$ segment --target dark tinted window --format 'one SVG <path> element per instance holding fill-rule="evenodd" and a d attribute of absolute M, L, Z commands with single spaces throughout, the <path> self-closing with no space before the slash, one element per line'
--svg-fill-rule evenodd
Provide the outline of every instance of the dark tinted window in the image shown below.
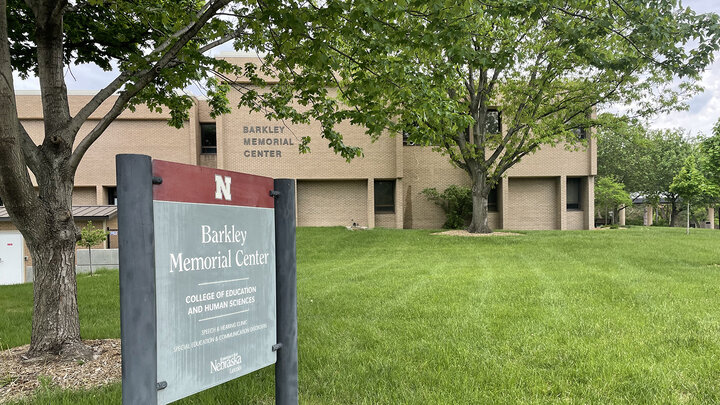
<path fill-rule="evenodd" d="M 581 203 L 581 192 L 582 186 L 580 178 L 567 178 L 566 195 L 566 208 L 569 210 L 579 210 Z"/>
<path fill-rule="evenodd" d="M 110 205 L 117 205 L 117 187 L 108 187 L 107 189 L 108 203 Z"/>
<path fill-rule="evenodd" d="M 498 110 L 488 109 L 486 117 L 486 133 L 491 134 L 497 134 L 501 133 L 501 115 Z M 469 134 L 466 130 L 465 135 L 466 141 L 470 142 L 469 141 Z"/>
<path fill-rule="evenodd" d="M 587 137 L 587 130 L 584 128 L 574 128 L 572 131 L 576 136 L 579 139 L 586 139 Z"/>
<path fill-rule="evenodd" d="M 498 191 L 496 187 L 493 187 L 490 191 L 488 198 L 488 211 L 491 212 L 497 212 L 498 210 Z"/>
<path fill-rule="evenodd" d="M 208 154 L 216 154 L 217 152 L 216 127 L 216 123 L 200 123 L 201 133 L 201 153 Z"/>
<path fill-rule="evenodd" d="M 416 145 L 413 142 L 409 141 L 409 133 L 405 131 L 402 132 L 403 140 L 403 145 L 408 146 Z"/>
<path fill-rule="evenodd" d="M 486 120 L 486 132 L 492 134 L 497 134 L 501 133 L 501 113 L 497 110 L 488 110 Z"/>
<path fill-rule="evenodd" d="M 410 135 L 409 131 L 405 130 L 402 131 L 403 141 L 403 145 L 410 146 L 414 145 L 416 144 L 410 141 L 409 142 Z M 412 123 L 407 125 L 406 127 L 410 129 L 418 128 L 418 124 L 415 122 Z"/>
<path fill-rule="evenodd" d="M 375 180 L 374 185 L 375 212 L 387 212 L 391 213 L 395 212 L 395 180 Z"/>

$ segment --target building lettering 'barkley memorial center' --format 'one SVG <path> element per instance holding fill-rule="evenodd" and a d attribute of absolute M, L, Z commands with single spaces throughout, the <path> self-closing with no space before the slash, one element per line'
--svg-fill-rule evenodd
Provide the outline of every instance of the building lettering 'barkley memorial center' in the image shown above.
<path fill-rule="evenodd" d="M 78 226 L 84 226 L 88 219 L 111 230 L 109 245 L 116 248 L 117 223 L 114 206 L 117 197 L 115 179 L 115 155 L 123 153 L 146 154 L 158 159 L 271 177 L 296 179 L 297 199 L 297 225 L 302 226 L 347 226 L 354 223 L 365 227 L 410 228 L 440 228 L 445 220 L 444 212 L 420 193 L 426 187 L 434 187 L 441 191 L 451 184 L 470 185 L 466 172 L 452 166 L 447 157 L 426 147 L 403 144 L 402 137 L 384 136 L 372 143 L 362 127 L 343 124 L 337 127 L 347 144 L 362 147 L 365 156 L 348 163 L 330 149 L 320 135 L 320 124 L 292 125 L 267 120 L 260 114 L 252 114 L 246 109 L 234 109 L 231 113 L 212 119 L 207 103 L 199 99 L 191 111 L 190 119 L 181 130 L 167 125 L 169 114 L 152 112 L 140 106 L 135 112 L 126 111 L 114 122 L 87 153 L 76 174 L 73 204 Z M 593 226 L 593 180 L 596 173 L 596 146 L 592 139 L 586 148 L 569 150 L 560 145 L 556 147 L 546 146 L 510 169 L 491 196 L 489 224 L 494 229 L 530 230 L 535 229 L 588 229 Z M 18 113 L 26 129 L 37 142 L 41 140 L 43 119 L 39 93 L 25 94 L 19 93 L 17 97 Z M 91 94 L 70 94 L 70 102 L 73 113 L 89 100 Z M 311 153 L 301 154 L 298 150 L 299 139 L 307 135 L 312 136 Z M 14 230 L 5 210 L 0 207 L 0 231 Z M 239 92 L 230 92 L 230 105 L 237 106 L 240 96 Z M 95 115 L 96 120 L 115 101 L 111 98 Z M 247 58 L 226 56 L 233 63 L 249 62 Z M 91 118 L 80 131 L 89 131 L 95 124 Z"/>

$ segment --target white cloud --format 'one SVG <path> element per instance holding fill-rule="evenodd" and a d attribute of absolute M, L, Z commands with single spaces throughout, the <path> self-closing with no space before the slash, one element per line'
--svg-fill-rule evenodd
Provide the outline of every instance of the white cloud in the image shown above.
<path fill-rule="evenodd" d="M 705 89 L 703 93 L 696 95 L 690 102 L 690 109 L 687 111 L 679 111 L 657 117 L 651 121 L 650 126 L 655 129 L 672 128 L 683 128 L 689 131 L 692 135 L 696 135 L 700 133 L 710 134 L 715 123 L 720 117 L 720 60 L 711 65 L 709 69 L 704 72 L 701 79 L 700 84 Z"/>

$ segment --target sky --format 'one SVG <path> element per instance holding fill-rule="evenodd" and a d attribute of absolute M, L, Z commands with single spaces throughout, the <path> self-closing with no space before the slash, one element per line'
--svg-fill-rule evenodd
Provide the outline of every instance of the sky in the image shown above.
<path fill-rule="evenodd" d="M 682 128 L 691 136 L 696 136 L 702 133 L 709 135 L 715 123 L 720 117 L 720 53 L 716 56 L 716 60 L 703 74 L 699 84 L 704 88 L 704 92 L 696 95 L 689 102 L 689 111 L 679 111 L 654 117 L 649 120 L 650 127 L 656 129 Z M 71 91 L 85 91 L 99 90 L 109 83 L 116 75 L 110 72 L 105 72 L 93 65 L 80 65 L 70 68 L 66 75 L 67 88 Z M 691 8 L 699 13 L 714 12 L 720 14 L 720 0 L 684 0 L 683 5 Z M 15 75 L 14 80 L 16 90 L 39 90 L 39 84 L 35 77 L 24 80 Z M 232 50 L 231 46 L 227 45 L 214 51 L 217 53 Z"/>
<path fill-rule="evenodd" d="M 707 135 L 711 134 L 713 126 L 720 117 L 720 54 L 717 54 L 715 62 L 702 74 L 702 78 L 699 84 L 704 88 L 704 92 L 696 95 L 689 102 L 689 110 L 675 112 L 665 115 L 658 116 L 650 120 L 650 126 L 655 129 L 676 128 L 683 128 L 694 136 L 703 133 Z M 714 12 L 720 14 L 720 0 L 684 0 L 683 5 L 691 8 L 698 13 Z"/>

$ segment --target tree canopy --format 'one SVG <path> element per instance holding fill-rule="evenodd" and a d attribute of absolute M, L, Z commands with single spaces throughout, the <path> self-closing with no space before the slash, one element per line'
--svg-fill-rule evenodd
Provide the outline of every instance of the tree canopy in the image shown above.
<path fill-rule="evenodd" d="M 720 118 L 713 128 L 713 134 L 701 140 L 699 151 L 701 158 L 700 164 L 702 168 L 703 172 L 707 179 L 720 187 Z"/>
<path fill-rule="evenodd" d="M 684 165 L 678 174 L 674 179 L 670 187 L 671 191 L 679 195 L 685 203 L 704 205 L 712 204 L 717 201 L 720 194 L 720 189 L 709 181 L 699 169 L 698 160 L 695 154 L 691 154 L 686 160 Z"/>
<path fill-rule="evenodd" d="M 606 214 L 605 218 L 607 224 L 608 213 L 632 204 L 632 201 L 629 196 L 622 183 L 618 182 L 613 176 L 598 176 L 595 186 L 595 200 L 596 206 L 601 212 Z"/>
<path fill-rule="evenodd" d="M 684 165 L 688 156 L 692 153 L 695 143 L 686 132 L 680 129 L 649 130 L 641 122 L 620 117 L 605 116 L 601 117 L 606 124 L 599 128 L 597 146 L 598 176 L 612 176 L 625 185 L 626 191 L 638 197 L 643 196 L 650 204 L 657 205 L 662 198 L 670 203 L 670 222 L 672 226 L 677 225 L 677 220 L 683 207 L 679 202 L 679 195 L 671 190 L 671 184 Z"/>
<path fill-rule="evenodd" d="M 720 40 L 720 25 L 716 14 L 697 14 L 673 1 L 534 1 L 499 0 L 487 3 L 436 1 L 326 3 L 324 8 L 287 3 L 262 9 L 266 16 L 255 20 L 295 28 L 267 36 L 255 36 L 252 46 L 268 53 L 266 59 L 289 86 L 310 87 L 333 85 L 341 91 L 339 99 L 319 102 L 301 91 L 301 99 L 313 104 L 325 128 L 324 136 L 348 158 L 363 152 L 343 145 L 341 135 L 333 132 L 331 125 L 344 119 L 364 125 L 371 136 L 377 136 L 384 130 L 407 133 L 411 142 L 435 147 L 472 178 L 474 205 L 471 231 L 488 231 L 486 206 L 489 190 L 511 166 L 543 145 L 582 144 L 584 130 L 597 123 L 593 111 L 609 103 L 633 104 L 638 114 L 656 113 L 679 107 L 684 99 L 698 89 L 693 83 L 711 60 Z M 293 91 L 284 86 L 273 88 L 274 98 L 249 92 L 246 100 L 277 107 L 273 100 L 287 101 Z M 318 17 L 301 25 L 309 13 Z"/>

